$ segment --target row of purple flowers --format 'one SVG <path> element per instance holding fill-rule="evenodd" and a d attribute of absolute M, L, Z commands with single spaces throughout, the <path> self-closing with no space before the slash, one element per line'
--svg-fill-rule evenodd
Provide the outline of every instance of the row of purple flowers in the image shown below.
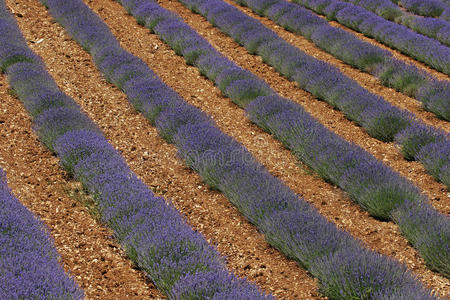
<path fill-rule="evenodd" d="M 176 16 L 149 0 L 122 0 L 123 5 L 134 15 L 139 22 L 155 32 L 179 54 L 184 56 L 187 62 L 196 66 L 202 73 L 216 84 L 221 91 L 239 106 L 245 107 L 251 120 L 267 131 L 273 134 L 292 150 L 295 156 L 312 168 L 325 179 L 334 183 L 348 192 L 351 198 L 374 216 L 384 219 L 394 219 L 408 238 L 419 251 L 430 267 L 445 274 L 449 273 L 448 266 L 449 256 L 447 252 L 450 224 L 448 218 L 434 210 L 426 199 L 415 186 L 356 145 L 348 143 L 337 135 L 331 132 L 305 112 L 301 106 L 287 99 L 279 97 L 266 83 L 247 71 L 240 68 L 220 54 L 210 44 Z M 211 17 L 213 11 L 223 11 L 222 20 L 229 20 L 234 26 L 230 25 L 230 31 L 241 33 L 242 42 L 248 47 L 257 49 L 260 44 L 264 47 L 274 34 L 269 35 L 260 28 L 245 27 L 250 31 L 241 30 L 240 26 L 246 26 L 245 22 L 238 21 L 231 13 L 225 13 L 230 6 L 219 1 L 208 0 L 183 2 L 191 9 Z M 431 136 L 425 127 L 418 137 L 414 131 L 409 133 L 413 143 L 420 138 Z"/>
<path fill-rule="evenodd" d="M 0 169 L 0 299 L 83 299 L 83 292 L 71 277 L 67 276 L 59 263 L 60 257 L 55 248 L 46 226 L 40 221 L 27 209 L 21 203 L 11 192 L 8 187 L 5 172 Z M 0 21 L 3 21 L 2 15 Z M 0 3 L 0 11 L 2 10 Z"/>
<path fill-rule="evenodd" d="M 373 38 L 382 43 L 388 46 L 414 58 L 450 76 L 450 49 L 434 39 L 427 37 L 410 30 L 404 26 L 389 21 L 359 6 L 349 3 L 337 0 L 294 0 L 292 1 L 310 9 L 322 15 L 326 15 L 329 20 L 334 20 L 367 36 Z M 448 39 L 449 33 L 447 30 L 439 34 L 444 38 Z M 421 24 L 422 27 L 426 24 Z"/>
<path fill-rule="evenodd" d="M 423 17 L 404 12 L 400 7 L 395 4 L 390 0 L 341 0 L 341 1 L 350 3 L 363 8 L 368 11 L 373 13 L 385 19 L 408 27 L 418 33 L 439 41 L 446 46 L 450 46 L 450 23 L 444 19 L 448 13 L 449 18 L 450 16 L 450 8 L 445 12 L 442 19 L 439 19 L 431 17 Z M 431 1 L 438 2 L 435 0 L 417 0 L 407 1 L 401 1 L 404 6 L 407 5 L 410 9 L 418 8 L 420 11 L 425 12 L 427 8 L 431 9 L 430 5 Z M 441 2 L 440 7 L 443 5 Z M 437 12 L 435 7 L 434 11 Z"/>
<path fill-rule="evenodd" d="M 430 17 L 437 17 L 442 20 L 450 23 L 450 1 L 446 0 L 400 0 L 402 1 L 396 0 L 397 4 L 400 4 L 409 11 L 421 16 Z"/>
<path fill-rule="evenodd" d="M 434 113 L 439 117 L 450 121 L 450 83 L 446 81 L 439 81 L 434 79 L 429 75 L 411 64 L 407 64 L 393 57 L 391 53 L 367 42 L 363 41 L 356 36 L 342 29 L 331 26 L 327 21 L 319 17 L 310 11 L 300 6 L 284 0 L 234 0 L 240 4 L 248 6 L 255 12 L 269 18 L 286 29 L 301 35 L 314 42 L 317 46 L 345 62 L 377 77 L 383 85 L 394 88 L 421 101 L 425 109 Z"/>
<path fill-rule="evenodd" d="M 265 295 L 256 287 L 228 272 L 224 260 L 213 246 L 209 245 L 203 236 L 191 228 L 174 208 L 162 198 L 156 197 L 150 190 L 129 168 L 117 150 L 107 141 L 98 128 L 81 110 L 74 100 L 62 92 L 47 72 L 43 63 L 28 47 L 15 22 L 11 21 L 7 24 L 1 23 L 1 32 L 0 67 L 7 75 L 12 88 L 34 120 L 34 129 L 42 142 L 57 154 L 63 167 L 76 179 L 80 181 L 96 202 L 102 221 L 110 226 L 131 259 L 146 272 L 159 289 L 172 298 L 193 298 L 265 299 Z M 84 15 L 82 10 L 77 16 L 73 1 L 49 1 L 50 4 L 58 5 L 60 9 L 73 10 L 70 17 L 73 22 L 81 22 L 90 15 Z M 118 47 L 117 40 L 98 40 Z M 1 15 L 9 15 L 2 0 L 3 8 Z M 153 78 L 153 73 L 146 71 L 146 78 Z M 49 279 L 46 284 L 51 286 L 55 283 Z M 31 291 L 23 290 L 26 294 Z"/>
<path fill-rule="evenodd" d="M 267 172 L 242 145 L 220 131 L 211 119 L 198 109 L 186 103 L 182 98 L 166 85 L 139 59 L 122 49 L 104 23 L 80 1 L 72 1 L 70 5 L 62 5 L 53 0 L 47 0 L 46 3 L 55 19 L 63 25 L 72 37 L 91 53 L 97 66 L 107 79 L 125 92 L 131 104 L 154 124 L 161 136 L 178 148 L 179 154 L 192 169 L 196 170 L 211 187 L 220 191 L 263 233 L 271 244 L 296 260 L 320 279 L 322 292 L 332 298 L 364 297 L 369 294 L 380 298 L 400 295 L 405 296 L 432 298 L 415 280 L 405 267 L 388 258 L 366 249 L 346 232 L 340 230 L 322 216 L 307 202 L 296 195 L 279 180 Z M 131 12 L 145 12 L 138 18 L 141 23 L 154 24 L 158 29 L 167 33 L 166 37 L 179 54 L 183 54 L 193 63 L 207 53 L 213 53 L 214 49 L 171 20 L 172 14 L 162 9 L 153 1 L 122 1 Z M 219 82 L 230 92 L 242 95 L 262 92 L 272 94 L 268 86 L 256 78 L 248 79 L 258 85 L 251 91 L 241 89 L 247 84 L 236 84 L 235 77 L 218 74 Z M 241 70 L 222 60 L 231 72 Z"/>

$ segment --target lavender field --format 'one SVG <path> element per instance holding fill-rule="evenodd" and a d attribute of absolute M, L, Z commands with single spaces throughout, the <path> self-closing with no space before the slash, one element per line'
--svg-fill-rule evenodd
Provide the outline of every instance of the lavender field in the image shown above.
<path fill-rule="evenodd" d="M 0 214 L 0 299 L 330 299 L 445 299 L 450 293 L 450 53 L 446 15 L 448 2 L 435 0 L 419 5 L 413 1 L 193 0 L 165 1 L 141 0 L 0 0 L 0 97 L 1 169 L 5 195 Z M 15 218 L 28 225 L 17 226 Z"/>

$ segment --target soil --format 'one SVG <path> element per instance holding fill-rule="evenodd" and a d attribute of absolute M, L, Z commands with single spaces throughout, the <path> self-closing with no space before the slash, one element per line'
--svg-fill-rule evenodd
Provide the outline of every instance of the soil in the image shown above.
<path fill-rule="evenodd" d="M 228 201 L 223 195 L 208 188 L 197 174 L 188 169 L 177 157 L 175 148 L 162 140 L 151 125 L 129 105 L 124 94 L 103 79 L 87 53 L 65 33 L 64 29 L 53 21 L 43 6 L 34 0 L 7 0 L 7 6 L 23 16 L 16 18 L 23 33 L 34 51 L 41 56 L 61 89 L 75 99 L 94 122 L 98 124 L 108 139 L 122 154 L 133 171 L 157 194 L 171 200 L 174 206 L 185 215 L 188 223 L 200 232 L 226 256 L 229 269 L 239 276 L 245 276 L 265 290 L 281 298 L 292 299 L 319 299 L 317 280 L 309 276 L 307 272 L 268 244 L 263 237 Z M 375 220 L 353 203 L 341 190 L 324 182 L 296 160 L 280 143 L 248 121 L 242 110 L 223 97 L 213 84 L 199 74 L 196 68 L 189 66 L 155 35 L 151 35 L 147 29 L 139 26 L 120 4 L 111 0 L 85 1 L 105 21 L 124 48 L 145 61 L 161 78 L 187 101 L 211 115 L 222 130 L 243 144 L 267 169 L 317 208 L 321 214 L 365 243 L 368 247 L 405 263 L 420 279 L 423 283 L 441 295 L 450 294 L 449 280 L 427 269 L 420 257 L 401 235 L 395 224 Z M 435 207 L 443 212 L 448 212 L 450 199 L 444 187 L 426 174 L 420 164 L 403 160 L 396 146 L 375 140 L 328 105 L 315 99 L 262 63 L 261 58 L 251 55 L 199 16 L 190 12 L 179 3 L 165 0 L 160 4 L 181 14 L 184 19 L 226 56 L 264 79 L 282 95 L 297 101 L 330 129 L 361 146 L 414 182 L 427 194 Z M 61 193 L 51 203 L 67 198 L 69 205 L 83 211 L 88 218 L 72 222 L 71 218 L 82 213 L 51 214 L 47 212 L 50 204 L 44 204 L 40 216 L 47 222 L 76 227 L 86 223 L 90 230 L 98 230 L 103 233 L 105 243 L 99 237 L 84 243 L 86 249 L 99 246 L 87 254 L 77 250 L 77 244 L 65 242 L 71 238 L 77 240 L 77 231 L 51 229 L 66 270 L 79 275 L 75 278 L 83 288 L 91 286 L 86 293 L 92 299 L 121 298 L 115 296 L 153 298 L 162 297 L 140 271 L 136 271 L 128 261 L 111 277 L 82 276 L 81 268 L 87 268 L 94 259 L 91 255 L 109 249 L 108 243 L 113 243 L 109 232 L 91 217 L 81 202 Z M 12 143 L 28 137 L 28 144 L 3 145 L 0 153 L 1 165 L 7 170 L 13 192 L 24 186 L 36 190 L 36 180 L 28 184 L 13 184 L 14 181 L 25 183 L 24 174 L 39 174 L 43 178 L 54 178 L 49 188 L 56 196 L 55 186 L 64 186 L 68 181 L 73 189 L 76 184 L 68 179 L 58 165 L 57 159 L 40 145 L 31 131 L 31 124 L 18 100 L 8 95 L 6 83 L 2 82 L 1 90 L 10 103 L 3 103 L 2 118 L 15 123 L 14 135 L 7 138 Z M 332 62 L 352 76 L 357 76 L 360 83 L 371 81 L 363 76 L 369 76 L 346 66 L 319 50 L 283 33 L 295 45 L 317 52 L 317 57 Z M 7 154 L 13 150 L 23 156 L 23 149 L 37 149 L 29 157 L 39 169 L 29 169 L 30 162 Z M 445 123 L 422 111 L 420 117 L 425 121 L 445 127 Z M 39 206 L 39 202 L 32 204 L 26 201 L 47 198 L 33 194 L 22 200 L 27 207 Z M 114 244 L 116 256 L 125 259 L 119 246 Z M 118 285 L 124 291 L 115 294 L 109 290 Z M 406 109 L 419 112 L 420 106 L 409 105 Z M 127 287 L 134 287 L 142 294 L 136 295 Z M 376 82 L 368 85 L 382 91 L 385 87 L 377 87 Z M 104 271 L 107 267 L 100 265 L 97 271 Z M 49 161 L 45 167 L 42 163 L 47 156 Z M 10 127 L 0 123 L 0 129 Z M 275 26 L 266 21 L 268 27 Z"/>

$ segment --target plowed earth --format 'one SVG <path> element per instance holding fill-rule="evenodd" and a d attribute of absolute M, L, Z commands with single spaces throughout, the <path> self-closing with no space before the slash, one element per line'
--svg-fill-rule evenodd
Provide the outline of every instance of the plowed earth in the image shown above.
<path fill-rule="evenodd" d="M 14 12 L 20 28 L 33 50 L 41 56 L 61 89 L 76 100 L 93 121 L 98 124 L 112 145 L 119 150 L 133 171 L 157 194 L 171 200 L 175 207 L 185 215 L 188 223 L 199 231 L 227 257 L 228 268 L 240 276 L 245 276 L 268 292 L 285 299 L 321 299 L 316 280 L 294 262 L 270 246 L 263 237 L 228 201 L 223 195 L 208 188 L 197 174 L 188 169 L 177 157 L 175 148 L 159 137 L 155 128 L 129 105 L 124 94 L 103 79 L 88 53 L 69 37 L 37 0 L 6 0 L 8 7 Z M 82 194 L 79 184 L 69 179 L 58 165 L 58 159 L 42 146 L 31 130 L 31 121 L 19 100 L 11 96 L 5 75 L 0 75 L 0 131 L 3 139 L 0 145 L 0 164 L 7 172 L 10 187 L 23 203 L 47 224 L 61 254 L 63 267 L 73 275 L 89 299 L 143 299 L 164 297 L 144 275 L 129 262 L 120 247 L 111 237 L 112 233 L 99 222 L 85 204 L 90 204 L 89 197 Z M 301 164 L 276 140 L 248 121 L 242 110 L 233 104 L 209 81 L 200 75 L 196 68 L 189 66 L 155 35 L 136 23 L 120 4 L 112 0 L 86 1 L 84 1 L 105 21 L 124 48 L 145 61 L 161 78 L 187 101 L 211 115 L 222 130 L 243 144 L 274 175 L 316 207 L 324 216 L 362 241 L 368 247 L 403 262 L 429 287 L 442 296 L 450 294 L 450 283 L 448 279 L 428 270 L 423 261 L 403 237 L 394 223 L 376 221 L 357 206 L 339 189 L 323 181 Z M 450 209 L 450 195 L 443 186 L 427 175 L 420 163 L 404 161 L 395 145 L 381 142 L 368 136 L 365 131 L 348 120 L 340 113 L 279 75 L 258 57 L 251 55 L 199 15 L 193 14 L 178 2 L 165 0 L 159 4 L 180 14 L 184 20 L 227 57 L 264 79 L 280 94 L 297 102 L 331 130 L 362 147 L 420 187 L 440 212 L 448 213 Z M 396 106 L 409 110 L 426 122 L 449 131 L 449 123 L 438 119 L 421 108 L 418 102 L 379 84 L 375 78 L 349 67 L 304 39 L 282 29 L 269 20 L 256 16 L 247 9 L 242 9 L 246 13 L 260 20 L 285 39 L 309 54 L 330 63 L 371 91 L 380 95 Z M 411 60 L 401 54 L 395 53 L 400 59 Z M 445 75 L 435 75 L 442 79 Z"/>

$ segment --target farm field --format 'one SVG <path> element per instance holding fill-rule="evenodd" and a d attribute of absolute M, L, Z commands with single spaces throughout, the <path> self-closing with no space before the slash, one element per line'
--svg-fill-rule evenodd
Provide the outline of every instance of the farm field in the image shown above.
<path fill-rule="evenodd" d="M 225 256 L 227 268 L 273 296 L 284 299 L 326 299 L 319 289 L 319 279 L 300 265 L 268 243 L 256 218 L 251 222 L 228 199 L 230 194 L 209 187 L 200 175 L 185 164 L 178 136 L 170 144 L 159 134 L 159 130 L 131 105 L 125 93 L 110 82 L 115 81 L 100 72 L 95 59 L 76 42 L 38 0 L 5 0 L 6 5 L 12 13 L 28 45 L 42 60 L 59 88 L 76 102 L 123 158 L 131 170 L 156 195 L 170 201 L 192 228 L 202 234 L 209 243 L 216 246 L 219 254 Z M 139 24 L 120 3 L 112 0 L 85 0 L 85 4 L 105 22 L 123 49 L 138 57 L 169 87 L 178 93 L 183 100 L 211 116 L 218 128 L 244 146 L 270 174 L 311 205 L 328 221 L 358 240 L 366 247 L 406 265 L 419 282 L 442 298 L 450 294 L 450 280 L 444 274 L 449 266 L 444 253 L 441 272 L 431 270 L 394 221 L 374 218 L 365 206 L 353 201 L 343 186 L 321 178 L 314 169 L 299 161 L 286 144 L 251 122 L 245 111 L 228 97 L 194 66 L 189 64 L 161 39 L 162 32 L 150 33 L 149 29 Z M 72 275 L 87 299 L 143 299 L 167 297 L 146 275 L 142 268 L 134 265 L 107 225 L 102 222 L 95 204 L 82 185 L 61 167 L 59 158 L 47 148 L 33 130 L 34 122 L 11 86 L 7 72 L 0 75 L 0 131 L 3 138 L 0 144 L 0 167 L 5 170 L 9 187 L 15 196 L 48 226 L 65 271 Z M 430 175 L 422 162 L 405 160 L 397 142 L 382 140 L 346 117 L 343 112 L 299 87 L 298 83 L 280 75 L 277 68 L 266 64 L 267 59 L 252 54 L 200 15 L 194 13 L 179 1 L 158 1 L 160 6 L 179 15 L 181 19 L 228 59 L 266 82 L 271 90 L 301 106 L 328 130 L 359 147 L 415 185 L 447 223 L 450 210 L 450 193 L 447 186 Z M 225 1 L 246 15 L 259 21 L 287 42 L 313 57 L 328 63 L 371 93 L 383 97 L 388 104 L 414 114 L 417 119 L 448 139 L 450 123 L 424 108 L 422 103 L 411 96 L 382 85 L 376 77 L 351 66 L 321 49 L 304 37 L 288 31 L 267 18 L 258 15 L 232 1 Z M 418 69 L 448 84 L 449 76 L 360 34 L 333 21 L 330 26 L 343 29 L 358 38 L 389 52 L 397 60 L 413 64 Z M 50 12 L 55 1 L 49 1 Z M 121 1 L 125 6 L 134 2 Z"/>

